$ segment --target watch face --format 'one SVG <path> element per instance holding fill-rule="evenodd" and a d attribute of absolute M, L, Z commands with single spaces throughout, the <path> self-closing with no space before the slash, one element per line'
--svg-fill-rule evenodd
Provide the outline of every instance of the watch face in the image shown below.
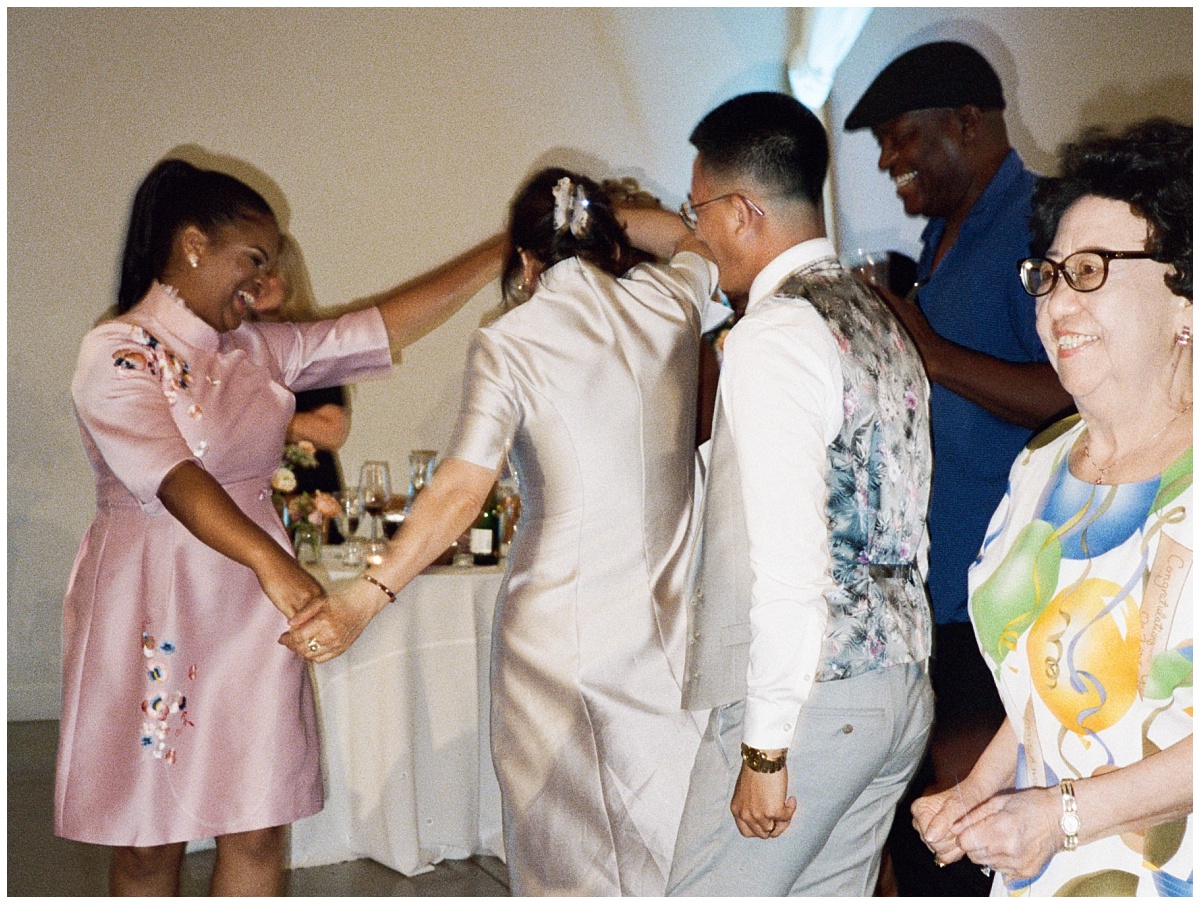
<path fill-rule="evenodd" d="M 1062 814 L 1061 823 L 1061 827 L 1064 833 L 1069 836 L 1077 834 L 1080 827 L 1080 819 L 1076 813 L 1070 812 Z"/>

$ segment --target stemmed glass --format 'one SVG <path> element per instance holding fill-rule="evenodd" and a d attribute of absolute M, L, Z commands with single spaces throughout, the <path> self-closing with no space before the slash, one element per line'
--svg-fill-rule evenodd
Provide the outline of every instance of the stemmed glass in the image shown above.
<path fill-rule="evenodd" d="M 496 496 L 500 514 L 500 540 L 501 552 L 507 556 L 506 548 L 512 542 L 515 528 L 520 515 L 521 503 L 519 482 L 512 461 L 511 444 L 506 447 L 496 487 Z"/>
<path fill-rule="evenodd" d="M 870 286 L 887 289 L 889 285 L 889 268 L 890 260 L 888 252 L 871 252 L 860 248 L 843 256 L 842 265 L 858 278 Z"/>
<path fill-rule="evenodd" d="M 410 481 L 405 514 L 411 509 L 419 492 L 432 481 L 437 452 L 433 450 L 412 450 L 409 457 L 410 471 Z"/>
<path fill-rule="evenodd" d="M 360 474 L 360 486 L 363 507 L 371 518 L 370 538 L 373 545 L 379 541 L 382 515 L 391 498 L 390 473 L 388 463 L 379 461 L 367 461 L 362 466 Z"/>
<path fill-rule="evenodd" d="M 350 486 L 339 492 L 338 497 L 339 506 L 338 525 L 339 530 L 344 540 L 349 541 L 357 532 L 362 512 L 362 503 L 358 486 Z"/>

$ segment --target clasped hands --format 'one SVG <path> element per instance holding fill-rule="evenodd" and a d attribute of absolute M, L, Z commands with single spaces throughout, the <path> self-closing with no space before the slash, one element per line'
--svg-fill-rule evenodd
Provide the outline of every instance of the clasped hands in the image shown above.
<path fill-rule="evenodd" d="M 970 790 L 960 783 L 944 791 L 920 797 L 912 805 L 913 825 L 939 865 L 944 866 L 965 856 L 982 867 L 1002 871 L 1008 879 L 1037 876 L 1062 845 L 1060 794 L 1056 788 L 1035 788 L 1001 791 L 970 807 Z"/>
<path fill-rule="evenodd" d="M 281 635 L 278 642 L 303 658 L 316 663 L 322 663 L 337 657 L 352 645 L 382 606 L 379 591 L 365 581 L 355 581 L 351 586 L 338 593 L 318 596 L 288 619 L 289 630 Z"/>

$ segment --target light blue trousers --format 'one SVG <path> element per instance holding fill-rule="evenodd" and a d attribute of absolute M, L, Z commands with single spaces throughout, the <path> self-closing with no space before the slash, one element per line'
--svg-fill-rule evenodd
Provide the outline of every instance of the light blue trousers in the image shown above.
<path fill-rule="evenodd" d="M 873 895 L 882 851 L 898 802 L 923 758 L 932 725 L 934 699 L 925 663 L 880 669 L 855 678 L 817 683 L 802 710 L 788 756 L 789 795 L 797 797 L 798 807 L 789 828 L 775 839 L 745 838 L 739 833 L 729 808 L 741 764 L 744 701 L 713 709 L 695 761 L 666 894 L 688 896 Z"/>

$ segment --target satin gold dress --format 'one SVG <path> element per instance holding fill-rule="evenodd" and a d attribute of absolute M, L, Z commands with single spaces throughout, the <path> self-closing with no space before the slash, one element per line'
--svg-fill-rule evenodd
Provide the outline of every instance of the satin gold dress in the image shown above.
<path fill-rule="evenodd" d="M 683 595 L 693 496 L 695 401 L 702 314 L 716 286 L 713 267 L 695 255 L 684 252 L 667 265 L 642 265 L 618 280 L 579 259 L 567 259 L 544 273 L 534 298 L 476 333 L 470 347 L 462 410 L 448 456 L 496 468 L 509 445 L 522 492 L 522 515 L 497 605 L 492 644 L 491 729 L 493 759 L 502 791 L 505 846 L 513 895 L 662 895 L 702 726 L 680 704 L 686 625 Z"/>

